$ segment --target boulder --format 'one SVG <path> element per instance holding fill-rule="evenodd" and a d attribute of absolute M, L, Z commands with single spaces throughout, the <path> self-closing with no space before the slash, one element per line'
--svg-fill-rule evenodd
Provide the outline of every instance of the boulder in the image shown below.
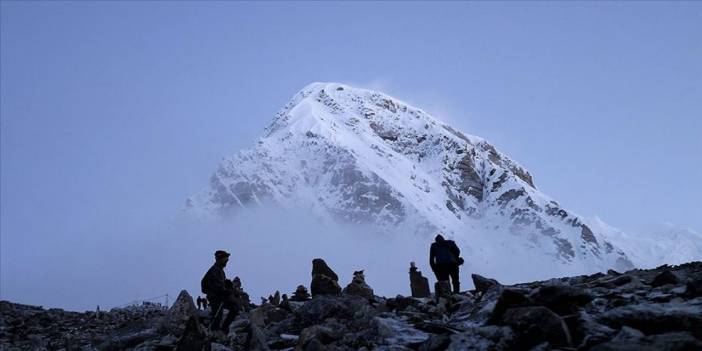
<path fill-rule="evenodd" d="M 695 278 L 689 278 L 686 282 L 686 290 L 685 294 L 690 297 L 697 297 L 702 296 L 702 277 L 697 277 Z"/>
<path fill-rule="evenodd" d="M 578 309 L 593 300 L 594 296 L 585 289 L 567 285 L 547 285 L 539 288 L 536 292 L 531 295 L 531 299 L 538 305 L 542 305 L 562 316 L 577 313 Z"/>
<path fill-rule="evenodd" d="M 569 347 L 571 344 L 571 337 L 568 329 L 562 318 L 547 308 L 542 306 L 531 306 L 529 307 L 520 307 L 508 309 L 502 316 L 503 323 L 513 328 L 518 335 L 517 339 L 517 343 L 527 349 L 543 342 L 547 342 L 551 345 L 557 347 Z"/>
<path fill-rule="evenodd" d="M 352 295 L 342 295 L 338 297 L 321 295 L 306 303 L 294 312 L 295 321 L 297 325 L 304 327 L 322 323 L 329 318 L 333 318 L 337 320 L 347 320 L 352 319 L 359 320 L 368 320 L 377 314 L 377 311 L 372 307 L 367 299 Z"/>
<path fill-rule="evenodd" d="M 324 275 L 338 282 L 338 275 L 328 266 L 324 260 L 320 258 L 313 259 L 312 276 L 319 274 Z"/>
<path fill-rule="evenodd" d="M 586 349 L 593 345 L 608 341 L 615 335 L 617 331 L 603 324 L 598 323 L 593 317 L 582 311 L 581 310 L 578 314 L 569 316 L 562 317 L 568 327 L 573 343 L 581 349 Z"/>
<path fill-rule="evenodd" d="M 653 335 L 649 336 L 623 340 L 614 340 L 596 345 L 589 350 L 593 351 L 679 351 L 702 350 L 702 342 L 686 332 L 675 332 Z"/>
<path fill-rule="evenodd" d="M 642 332 L 636 329 L 625 326 L 623 326 L 617 334 L 611 341 L 620 342 L 625 342 L 642 338 L 645 336 Z"/>
<path fill-rule="evenodd" d="M 488 321 L 488 324 L 500 324 L 502 321 L 502 316 L 504 312 L 511 308 L 526 306 L 530 304 L 530 301 L 525 291 L 512 288 L 507 288 L 502 290 Z"/>
<path fill-rule="evenodd" d="M 386 318 L 378 316 L 373 318 L 369 326 L 373 330 L 377 333 L 380 343 L 394 345 L 408 345 L 412 344 L 419 345 L 428 339 L 430 335 L 400 319 L 390 318 Z"/>
<path fill-rule="evenodd" d="M 285 319 L 289 316 L 289 313 L 283 309 L 276 306 L 270 303 L 261 305 L 261 306 L 250 311 L 250 317 L 249 315 L 250 322 L 258 326 L 262 327 L 272 323 L 281 321 Z"/>
<path fill-rule="evenodd" d="M 328 344 L 341 338 L 343 335 L 339 329 L 324 325 L 315 325 L 304 329 L 301 332 L 298 341 L 298 346 L 303 349 L 306 349 L 313 340 L 315 340 L 321 344 L 324 345 Z"/>
<path fill-rule="evenodd" d="M 430 297 L 430 291 L 428 279 L 422 275 L 421 271 L 418 270 L 414 262 L 411 262 L 410 267 L 409 273 L 410 279 L 410 285 L 412 297 L 425 298 Z"/>
<path fill-rule="evenodd" d="M 446 350 L 451 342 L 450 336 L 442 334 L 437 335 L 433 334 L 425 341 L 419 345 L 418 350 L 421 351 L 441 351 Z"/>
<path fill-rule="evenodd" d="M 643 303 L 618 307 L 612 309 L 606 312 L 599 318 L 601 322 L 613 328 L 619 328 L 626 326 L 638 329 L 648 335 L 680 331 L 691 331 L 697 338 L 702 338 L 702 306 L 698 305 L 681 305 L 674 302 L 668 303 Z"/>
<path fill-rule="evenodd" d="M 206 338 L 207 340 L 206 334 L 203 329 L 198 320 L 197 317 L 190 317 L 187 322 L 184 330 L 181 336 L 176 343 L 175 351 L 201 350 L 207 343 Z"/>
<path fill-rule="evenodd" d="M 198 321 L 198 311 L 194 303 L 192 298 L 186 290 L 182 290 L 173 304 L 167 312 L 163 319 L 159 329 L 167 333 L 171 333 L 177 336 L 181 336 L 186 327 L 186 323 L 192 318 Z M 199 323 L 196 325 L 200 326 Z"/>
<path fill-rule="evenodd" d="M 680 283 L 680 279 L 673 273 L 669 270 L 664 270 L 664 271 L 655 276 L 653 280 L 651 281 L 650 285 L 654 287 L 662 286 L 664 285 L 671 284 L 675 285 Z"/>
<path fill-rule="evenodd" d="M 324 260 L 318 258 L 313 260 L 311 291 L 313 297 L 319 295 L 339 295 L 341 292 L 341 288 L 338 283 L 338 276 L 331 269 Z"/>
<path fill-rule="evenodd" d="M 509 327 L 491 326 L 485 326 L 483 327 L 473 327 L 463 332 L 455 334 L 450 337 L 450 343 L 446 350 L 451 351 L 480 350 L 488 351 L 489 350 L 500 350 L 505 351 L 514 349 L 521 345 L 515 345 L 515 335 Z"/>
<path fill-rule="evenodd" d="M 315 275 L 312 279 L 311 288 L 312 296 L 327 295 L 339 295 L 342 290 L 337 281 L 323 275 Z"/>
<path fill-rule="evenodd" d="M 615 288 L 632 282 L 633 278 L 627 274 L 622 275 L 612 278 L 608 278 L 604 277 L 596 282 L 597 286 L 609 289 Z"/>
<path fill-rule="evenodd" d="M 265 335 L 261 329 L 257 325 L 253 323 L 249 323 L 248 328 L 247 338 L 245 343 L 246 345 L 246 350 L 253 351 L 269 351 L 270 349 L 268 346 Z"/>
<path fill-rule="evenodd" d="M 213 342 L 210 345 L 210 351 L 233 351 L 232 349 L 222 344 Z"/>
<path fill-rule="evenodd" d="M 470 274 L 473 281 L 475 288 L 476 292 L 484 293 L 491 289 L 496 288 L 502 286 L 497 280 L 484 277 L 477 274 Z"/>

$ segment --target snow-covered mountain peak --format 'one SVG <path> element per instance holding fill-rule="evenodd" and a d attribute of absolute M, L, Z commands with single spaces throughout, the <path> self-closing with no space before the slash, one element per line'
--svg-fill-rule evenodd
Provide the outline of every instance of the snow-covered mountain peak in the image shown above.
<path fill-rule="evenodd" d="M 373 136 L 385 140 L 393 140 L 401 133 L 417 135 L 432 134 L 440 134 L 457 141 L 462 140 L 472 144 L 482 142 L 483 138 L 459 133 L 425 112 L 402 101 L 377 91 L 356 88 L 338 83 L 323 83 L 317 82 L 308 85 L 295 95 L 287 105 L 279 111 L 276 118 L 266 130 L 266 138 L 282 133 L 305 134 L 309 132 L 316 135 L 336 139 L 346 137 L 345 133 L 352 133 L 358 135 Z"/>
<path fill-rule="evenodd" d="M 463 133 L 418 108 L 382 93 L 337 83 L 312 83 L 301 90 L 277 114 L 255 146 L 224 160 L 212 177 L 210 188 L 187 200 L 187 211 L 206 216 L 223 216 L 242 207 L 255 206 L 265 200 L 272 201 L 284 207 L 306 207 L 320 218 L 353 223 L 370 223 L 382 231 L 400 231 L 404 233 L 431 234 L 440 231 L 465 243 L 465 249 L 471 252 L 469 260 L 488 262 L 500 256 L 522 256 L 525 262 L 533 262 L 540 257 L 546 262 L 557 262 L 570 267 L 582 267 L 564 273 L 581 272 L 583 268 L 630 268 L 631 264 L 626 255 L 572 213 L 535 188 L 532 176 L 527 170 L 482 138 Z"/>

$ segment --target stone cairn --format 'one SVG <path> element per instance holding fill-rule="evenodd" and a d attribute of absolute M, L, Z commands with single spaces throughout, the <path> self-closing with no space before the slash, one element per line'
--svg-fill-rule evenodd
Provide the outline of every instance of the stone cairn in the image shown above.
<path fill-rule="evenodd" d="M 346 286 L 342 292 L 343 294 L 360 296 L 369 299 L 369 300 L 374 299 L 374 294 L 373 290 L 365 281 L 364 271 L 363 270 L 359 271 L 354 271 L 352 281 Z"/>
<path fill-rule="evenodd" d="M 293 293 L 291 297 L 290 296 L 290 301 L 304 302 L 309 300 L 310 296 L 307 289 L 304 285 L 299 285 Z"/>
<path fill-rule="evenodd" d="M 416 268 L 415 262 L 411 262 L 410 265 L 409 276 L 410 274 L 410 284 L 412 297 L 423 298 L 430 297 L 430 292 L 428 278 L 422 276 L 422 273 Z"/>
<path fill-rule="evenodd" d="M 339 295 L 341 292 L 341 288 L 338 283 L 338 275 L 328 266 L 324 260 L 320 258 L 317 258 L 313 260 L 311 289 L 312 297 L 319 295 Z"/>

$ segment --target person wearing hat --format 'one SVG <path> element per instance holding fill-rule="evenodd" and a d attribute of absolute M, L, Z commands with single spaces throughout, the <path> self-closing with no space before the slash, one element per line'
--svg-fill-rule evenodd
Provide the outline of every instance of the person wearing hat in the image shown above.
<path fill-rule="evenodd" d="M 233 291 L 231 282 L 227 280 L 224 270 L 229 259 L 230 254 L 223 250 L 219 250 L 214 253 L 215 258 L 215 262 L 202 279 L 201 284 L 202 292 L 205 293 L 210 304 L 211 320 L 210 327 L 210 331 L 221 330 L 225 333 L 228 333 L 229 326 L 238 313 L 238 307 L 230 297 Z M 228 311 L 227 316 L 221 326 L 219 326 L 224 310 Z"/>

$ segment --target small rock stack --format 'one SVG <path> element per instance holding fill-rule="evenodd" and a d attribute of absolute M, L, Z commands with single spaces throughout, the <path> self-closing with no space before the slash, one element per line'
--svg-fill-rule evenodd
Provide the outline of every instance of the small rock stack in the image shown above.
<path fill-rule="evenodd" d="M 411 293 L 412 297 L 421 298 L 426 298 L 430 297 L 430 292 L 428 278 L 424 277 L 415 265 L 415 262 L 411 262 L 409 272 Z"/>
<path fill-rule="evenodd" d="M 307 301 L 311 298 L 306 287 L 303 285 L 299 285 L 291 296 L 290 301 L 303 302 Z"/>
<path fill-rule="evenodd" d="M 370 286 L 366 284 L 364 275 L 363 271 L 356 271 L 353 275 L 352 281 L 346 286 L 342 292 L 343 294 L 360 296 L 370 300 L 374 299 L 374 294 L 373 290 Z"/>

